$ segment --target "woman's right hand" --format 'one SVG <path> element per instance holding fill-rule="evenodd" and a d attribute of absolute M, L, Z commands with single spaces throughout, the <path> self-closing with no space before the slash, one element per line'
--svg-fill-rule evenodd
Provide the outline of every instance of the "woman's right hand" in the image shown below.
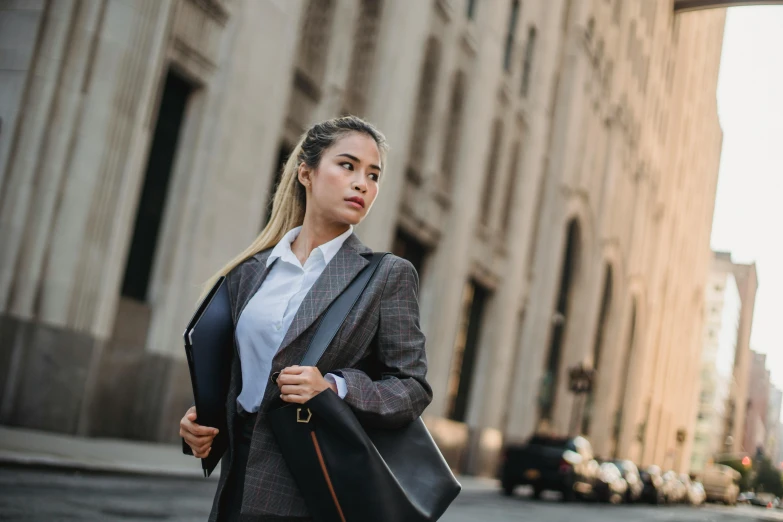
<path fill-rule="evenodd" d="M 204 458 L 210 453 L 213 440 L 218 433 L 218 429 L 200 425 L 194 422 L 197 418 L 195 405 L 189 408 L 189 409 L 180 421 L 180 429 L 179 433 L 192 450 L 194 457 L 200 458 Z"/>

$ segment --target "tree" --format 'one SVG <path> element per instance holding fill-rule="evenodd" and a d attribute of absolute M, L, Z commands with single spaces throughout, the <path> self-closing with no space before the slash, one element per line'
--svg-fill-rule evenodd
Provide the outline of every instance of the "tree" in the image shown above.
<path fill-rule="evenodd" d="M 779 497 L 783 495 L 783 477 L 780 471 L 776 469 L 767 457 L 759 459 L 756 469 L 756 474 L 753 486 L 757 492 L 764 492 L 771 493 Z"/>
<path fill-rule="evenodd" d="M 750 467 L 743 464 L 741 459 L 733 459 L 729 460 L 725 460 L 718 462 L 736 470 L 741 474 L 741 478 L 739 482 L 740 491 L 747 491 L 751 489 L 751 471 Z"/>

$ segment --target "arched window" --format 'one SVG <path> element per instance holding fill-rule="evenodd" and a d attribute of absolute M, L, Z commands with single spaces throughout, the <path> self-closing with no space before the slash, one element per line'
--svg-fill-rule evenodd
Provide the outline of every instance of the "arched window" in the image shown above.
<path fill-rule="evenodd" d="M 326 60 L 331 32 L 331 27 L 334 14 L 334 0 L 310 0 L 307 5 L 301 30 L 301 37 L 298 48 L 297 59 L 298 68 L 315 87 L 319 88 L 323 80 Z"/>
<path fill-rule="evenodd" d="M 459 141 L 462 119 L 465 92 L 465 73 L 461 71 L 457 71 L 454 76 L 449 107 L 449 112 L 442 158 L 441 163 L 441 173 L 442 181 L 445 185 L 449 185 L 454 178 L 453 170 L 456 164 L 457 146 Z M 444 186 L 443 189 L 450 190 L 451 186 Z"/>
<path fill-rule="evenodd" d="M 497 178 L 497 167 L 503 134 L 503 125 L 501 120 L 497 119 L 493 125 L 489 154 L 487 159 L 484 186 L 481 201 L 481 221 L 483 225 L 489 225 L 489 217 L 491 216 L 492 198 L 494 194 L 495 182 Z"/>
<path fill-rule="evenodd" d="M 608 324 L 609 312 L 611 308 L 611 303 L 613 284 L 612 270 L 610 265 L 606 265 L 603 293 L 593 347 L 593 368 L 598 371 L 601 364 L 601 354 L 604 343 L 605 334 Z M 592 417 L 596 387 L 597 382 L 593 382 L 593 387 L 587 398 L 585 408 L 582 424 L 582 434 L 589 435 Z"/>
<path fill-rule="evenodd" d="M 346 89 L 346 99 L 344 105 L 349 113 L 360 115 L 364 113 L 369 94 L 370 82 L 374 64 L 383 3 L 383 0 L 362 0 L 360 4 L 360 12 L 356 26 L 352 58 Z"/>
<path fill-rule="evenodd" d="M 425 157 L 425 153 L 432 115 L 433 106 L 440 59 L 440 42 L 435 38 L 430 38 L 427 44 L 420 78 L 413 129 L 411 136 L 409 168 L 420 173 Z"/>
<path fill-rule="evenodd" d="M 525 48 L 525 54 L 524 58 L 520 91 L 522 96 L 526 97 L 529 91 L 531 78 L 534 52 L 535 52 L 536 39 L 537 33 L 535 28 L 531 27 L 528 32 L 527 40 Z"/>
<path fill-rule="evenodd" d="M 565 251 L 561 267 L 560 282 L 556 304 L 552 320 L 549 346 L 539 394 L 539 420 L 547 419 L 551 420 L 554 407 L 560 371 L 561 356 L 566 329 L 569 317 L 569 305 L 573 283 L 579 268 L 578 258 L 580 254 L 581 244 L 580 232 L 578 222 L 574 219 L 568 223 L 566 239 Z"/>
<path fill-rule="evenodd" d="M 629 382 L 629 376 L 631 369 L 631 362 L 632 358 L 635 354 L 635 349 L 637 337 L 637 314 L 638 310 L 636 297 L 634 298 L 632 304 L 629 330 L 622 361 L 622 371 L 620 375 L 621 382 L 612 433 L 612 442 L 614 447 L 612 454 L 617 458 L 619 450 L 619 442 L 622 426 L 625 400 Z"/>

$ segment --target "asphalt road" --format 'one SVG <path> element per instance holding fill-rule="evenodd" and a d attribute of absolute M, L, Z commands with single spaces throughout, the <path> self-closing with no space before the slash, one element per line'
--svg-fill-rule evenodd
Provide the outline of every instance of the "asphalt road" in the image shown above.
<path fill-rule="evenodd" d="M 207 519 L 217 481 L 126 475 L 99 474 L 17 468 L 0 468 L 0 520 L 37 522 L 82 521 L 120 522 L 160 520 L 189 522 Z M 726 508 L 711 506 L 705 508 L 632 506 L 613 506 L 598 504 L 563 504 L 553 498 L 535 501 L 520 495 L 510 498 L 503 497 L 493 487 L 469 487 L 464 491 L 441 520 L 445 522 L 557 521 L 570 522 L 620 521 L 691 522 L 751 522 L 761 520 L 783 520 L 783 510 L 770 511 L 752 507 Z"/>

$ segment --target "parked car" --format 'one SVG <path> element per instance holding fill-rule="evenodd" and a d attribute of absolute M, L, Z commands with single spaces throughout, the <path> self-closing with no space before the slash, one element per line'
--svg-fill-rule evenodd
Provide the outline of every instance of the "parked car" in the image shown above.
<path fill-rule="evenodd" d="M 701 480 L 706 492 L 708 502 L 722 502 L 728 505 L 736 505 L 739 494 L 739 488 L 738 483 L 742 475 L 736 470 L 728 466 L 720 464 L 716 464 L 708 467 L 702 472 Z"/>
<path fill-rule="evenodd" d="M 663 481 L 660 468 L 658 466 L 652 465 L 641 471 L 640 476 L 643 486 L 642 495 L 641 500 L 645 502 L 656 505 L 665 503 L 666 499 L 663 490 Z"/>
<path fill-rule="evenodd" d="M 562 492 L 564 501 L 571 501 L 578 497 L 587 498 L 592 497 L 596 467 L 590 443 L 583 437 L 568 438 L 539 435 L 535 435 L 524 445 L 508 445 L 504 450 L 503 463 L 501 473 L 501 486 L 504 494 L 511 495 L 517 485 L 532 485 L 534 498 L 538 498 L 545 489 Z"/>
<path fill-rule="evenodd" d="M 628 486 L 625 499 L 626 503 L 634 503 L 639 501 L 642 497 L 644 486 L 637 467 L 631 460 L 614 460 L 613 462 L 619 469 Z"/>
<path fill-rule="evenodd" d="M 595 498 L 600 501 L 618 504 L 623 502 L 627 493 L 628 485 L 617 465 L 610 461 L 598 462 L 600 464 L 594 487 L 595 494 Z"/>
<path fill-rule="evenodd" d="M 757 493 L 750 499 L 749 503 L 754 506 L 769 508 L 776 507 L 777 503 L 777 499 L 775 495 L 771 493 L 767 493 L 761 492 L 762 493 Z"/>
<path fill-rule="evenodd" d="M 750 504 L 750 500 L 754 497 L 754 493 L 750 492 L 741 492 L 737 498 L 737 503 L 740 504 Z"/>
<path fill-rule="evenodd" d="M 669 470 L 662 475 L 664 485 L 663 486 L 663 490 L 666 498 L 666 502 L 670 504 L 678 504 L 683 502 L 687 496 L 687 489 L 680 479 L 677 473 L 671 470 Z"/>

